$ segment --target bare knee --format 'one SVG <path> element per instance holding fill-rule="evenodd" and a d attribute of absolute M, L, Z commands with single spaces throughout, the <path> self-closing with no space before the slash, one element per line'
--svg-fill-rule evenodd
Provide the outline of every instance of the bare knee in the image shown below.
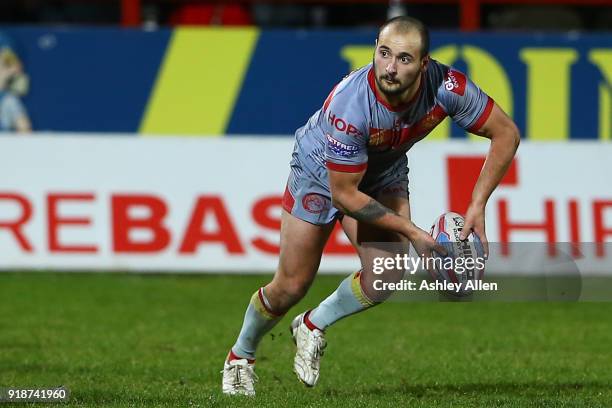
<path fill-rule="evenodd" d="M 275 312 L 282 313 L 286 312 L 303 298 L 307 292 L 311 284 L 311 280 L 297 277 L 291 277 L 293 278 L 275 279 L 265 287 L 265 291 L 271 306 Z"/>
<path fill-rule="evenodd" d="M 361 284 L 361 290 L 366 297 L 373 302 L 377 303 L 381 303 L 385 301 L 393 295 L 394 291 L 389 289 L 386 284 L 392 284 L 397 283 L 403 278 L 403 271 L 399 270 L 389 270 L 380 275 L 373 274 L 371 271 L 365 271 L 363 278 L 360 282 Z M 376 281 L 380 282 L 375 283 Z"/>

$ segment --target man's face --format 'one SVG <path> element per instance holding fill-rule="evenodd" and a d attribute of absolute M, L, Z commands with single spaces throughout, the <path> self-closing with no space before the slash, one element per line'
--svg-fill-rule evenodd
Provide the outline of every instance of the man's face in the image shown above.
<path fill-rule="evenodd" d="M 418 31 L 412 30 L 407 33 L 399 33 L 391 26 L 385 28 L 380 34 L 378 39 L 374 57 L 374 62 L 375 76 L 378 86 L 382 92 L 390 96 L 399 96 L 414 85 L 420 75 L 426 68 L 427 58 L 423 59 L 420 54 L 421 44 L 421 39 Z"/>

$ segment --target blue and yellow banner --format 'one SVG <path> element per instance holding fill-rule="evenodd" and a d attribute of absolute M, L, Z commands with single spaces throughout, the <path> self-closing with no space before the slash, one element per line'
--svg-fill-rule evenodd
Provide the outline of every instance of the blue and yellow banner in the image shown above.
<path fill-rule="evenodd" d="M 376 30 L 280 30 L 201 28 L 164 29 L 153 32 L 108 28 L 50 29 L 24 27 L 0 28 L 1 36 L 8 38 L 23 62 L 31 83 L 30 91 L 24 100 L 36 130 L 92 132 L 122 132 L 151 135 L 183 135 L 206 136 L 237 135 L 292 135 L 322 103 L 333 86 L 350 71 L 371 61 Z M 431 38 L 432 57 L 465 72 L 515 119 L 525 137 L 532 140 L 600 139 L 610 141 L 612 129 L 612 34 L 510 34 L 433 32 Z M 431 138 L 465 138 L 465 132 L 447 120 L 437 128 Z"/>

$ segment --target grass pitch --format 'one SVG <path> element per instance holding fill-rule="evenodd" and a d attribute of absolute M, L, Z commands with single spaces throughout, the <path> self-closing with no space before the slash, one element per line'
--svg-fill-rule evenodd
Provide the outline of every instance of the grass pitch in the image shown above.
<path fill-rule="evenodd" d="M 612 407 L 612 303 L 389 303 L 342 321 L 327 331 L 328 347 L 322 362 L 322 375 L 316 388 L 308 389 L 299 383 L 292 371 L 293 345 L 287 329 L 292 316 L 317 303 L 335 288 L 342 277 L 319 276 L 307 297 L 264 339 L 259 350 L 257 372 L 260 378 L 256 398 L 229 398 L 220 394 L 221 364 L 238 331 L 249 296 L 271 276 L 152 276 L 113 274 L 4 273 L 0 275 L 0 387 L 51 387 L 63 385 L 71 389 L 70 406 L 280 406 L 319 406 L 512 407 Z"/>

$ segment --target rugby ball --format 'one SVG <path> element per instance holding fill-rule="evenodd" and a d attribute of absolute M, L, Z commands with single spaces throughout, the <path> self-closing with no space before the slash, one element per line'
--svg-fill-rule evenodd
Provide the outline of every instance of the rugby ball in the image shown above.
<path fill-rule="evenodd" d="M 432 227 L 430 232 L 433 238 L 447 250 L 448 255 L 444 256 L 434 253 L 434 265 L 432 269 L 436 274 L 435 279 L 442 284 L 443 291 L 458 296 L 466 296 L 472 294 L 474 290 L 478 289 L 484 275 L 485 259 L 483 246 L 478 236 L 471 232 L 465 240 L 459 240 L 465 223 L 464 217 L 454 212 L 448 212 L 437 218 Z"/>

